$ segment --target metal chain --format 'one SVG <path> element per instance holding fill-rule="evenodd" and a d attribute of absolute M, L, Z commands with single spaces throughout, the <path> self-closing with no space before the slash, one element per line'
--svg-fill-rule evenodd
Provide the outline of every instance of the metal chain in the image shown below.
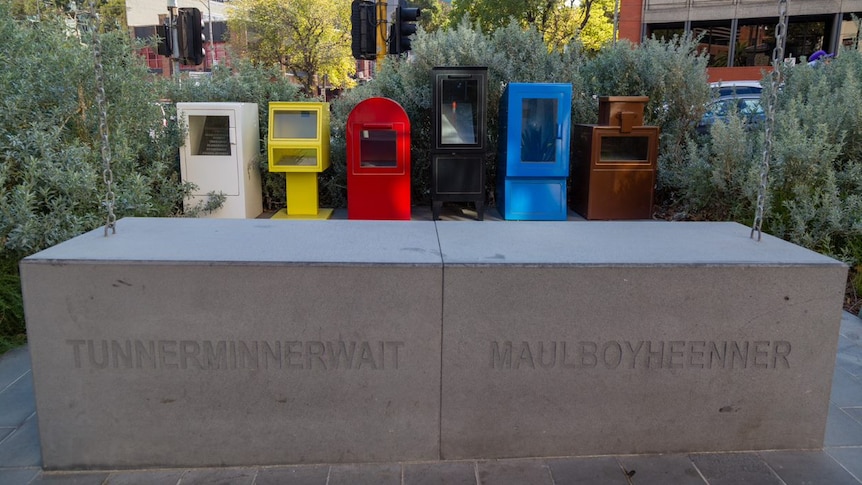
<path fill-rule="evenodd" d="M 775 113 L 778 100 L 778 93 L 781 81 L 781 70 L 784 57 L 784 52 L 787 23 L 787 16 L 788 0 L 779 0 L 779 20 L 775 32 L 776 45 L 773 51 L 772 60 L 772 71 L 770 75 L 770 89 L 766 98 L 765 115 L 765 133 L 764 145 L 755 215 L 750 236 L 760 242 L 762 235 L 762 227 L 767 189 L 769 167 L 772 156 L 774 131 L 775 127 Z"/>
<path fill-rule="evenodd" d="M 107 113 L 107 103 L 105 91 L 102 58 L 102 47 L 99 32 L 100 28 L 98 15 L 96 9 L 95 2 L 90 1 L 90 17 L 94 25 L 92 25 L 96 95 L 99 119 L 99 129 L 101 140 L 101 153 L 103 165 L 103 180 L 105 184 L 105 194 L 104 203 L 107 213 L 104 235 L 108 237 L 110 228 L 112 234 L 116 234 L 116 217 L 114 210 L 116 196 L 113 190 L 113 174 L 111 166 L 111 153 L 109 141 Z"/>

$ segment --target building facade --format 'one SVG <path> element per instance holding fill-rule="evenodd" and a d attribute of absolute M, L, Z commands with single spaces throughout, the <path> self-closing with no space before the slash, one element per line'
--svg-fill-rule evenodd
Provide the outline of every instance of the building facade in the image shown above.
<path fill-rule="evenodd" d="M 205 37 L 204 48 L 206 54 L 203 64 L 196 66 L 179 65 L 181 71 L 211 71 L 213 64 L 229 65 L 230 61 L 226 48 L 227 29 L 226 24 L 226 10 L 228 6 L 221 0 L 174 0 L 172 3 L 181 8 L 196 8 L 201 11 L 204 22 L 203 31 Z M 132 33 L 135 38 L 147 38 L 156 35 L 155 25 L 163 24 L 168 14 L 168 0 L 155 1 L 149 0 L 126 0 L 126 9 L 127 23 Z M 171 59 L 160 56 L 152 48 L 145 48 L 139 53 L 146 58 L 150 71 L 165 76 L 170 76 L 172 67 Z"/>
<path fill-rule="evenodd" d="M 648 37 L 666 38 L 690 32 L 701 37 L 700 48 L 710 54 L 709 75 L 711 81 L 758 80 L 762 77 L 762 70 L 770 65 L 775 42 L 775 31 L 779 18 L 779 0 L 620 0 L 619 23 L 619 37 L 638 42 Z M 859 43 L 859 23 L 853 17 L 862 18 L 862 0 L 788 0 L 785 59 L 800 62 L 818 50 L 839 54 L 842 47 L 851 47 Z"/>

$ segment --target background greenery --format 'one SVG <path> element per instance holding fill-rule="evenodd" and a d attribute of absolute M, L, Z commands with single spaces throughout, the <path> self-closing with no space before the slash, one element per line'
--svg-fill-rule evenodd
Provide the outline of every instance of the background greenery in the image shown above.
<path fill-rule="evenodd" d="M 332 103 L 331 169 L 321 174 L 321 206 L 344 207 L 346 202 L 345 120 L 357 103 L 372 96 L 390 97 L 402 105 L 411 119 L 413 203 L 429 205 L 431 68 L 438 66 L 489 66 L 488 118 L 489 147 L 496 146 L 500 95 L 507 82 L 559 82 L 573 85 L 572 123 L 595 123 L 599 95 L 649 95 L 646 122 L 661 128 L 656 217 L 679 220 L 733 220 L 749 225 L 753 217 L 763 138 L 762 128 L 748 126 L 737 116 L 714 126 L 710 135 L 698 136 L 693 129 L 712 96 L 705 73 L 707 59 L 697 53 L 693 39 L 649 40 L 637 46 L 624 42 L 607 44 L 595 53 L 573 40 L 563 48 L 551 48 L 543 34 L 514 20 L 488 33 L 466 19 L 455 25 L 417 34 L 410 59 L 385 59 L 375 79 L 346 92 Z M 24 342 L 24 327 L 17 264 L 21 258 L 103 224 L 106 215 L 90 33 L 79 34 L 56 15 L 16 17 L 7 4 L 0 1 L 0 57 L 7 68 L 0 72 L 3 108 L 0 117 L 0 350 Z M 845 51 L 829 64 L 816 69 L 803 65 L 787 68 L 780 92 L 773 164 L 770 174 L 765 231 L 848 262 L 853 269 L 846 308 L 858 310 L 862 259 L 862 88 L 862 58 L 858 51 Z M 162 80 L 149 75 L 128 36 L 116 30 L 101 33 L 112 159 L 118 216 L 194 216 L 204 207 L 182 209 L 182 198 L 192 187 L 179 181 L 178 154 L 183 127 L 175 123 L 175 101 L 257 102 L 260 113 L 261 167 L 266 210 L 284 207 L 284 175 L 266 173 L 266 141 L 269 101 L 304 100 L 300 88 L 287 80 L 280 66 L 238 61 L 230 68 L 217 67 L 208 79 Z M 486 157 L 488 203 L 493 205 L 497 153 L 491 149 Z"/>

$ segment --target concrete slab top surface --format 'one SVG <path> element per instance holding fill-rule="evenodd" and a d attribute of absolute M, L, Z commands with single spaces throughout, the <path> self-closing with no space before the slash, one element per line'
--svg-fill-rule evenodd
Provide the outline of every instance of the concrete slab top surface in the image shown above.
<path fill-rule="evenodd" d="M 253 219 L 129 218 L 118 220 L 116 233 L 106 237 L 101 227 L 26 258 L 25 262 L 96 261 L 197 262 L 293 264 L 350 264 L 441 265 L 441 260 L 434 222 L 410 221 L 389 221 L 305 220 L 297 221 Z"/>
<path fill-rule="evenodd" d="M 659 266 L 664 265 L 732 265 L 736 264 L 757 265 L 841 265 L 838 261 L 764 233 L 760 242 L 750 238 L 751 228 L 732 222 L 601 221 L 575 221 L 553 222 L 527 221 L 507 221 L 503 222 L 437 222 L 437 228 L 444 265 L 631 265 Z"/>
<path fill-rule="evenodd" d="M 347 220 L 297 221 L 250 219 L 125 218 L 117 222 L 117 233 L 106 237 L 102 227 L 25 258 L 26 262 L 90 261 L 203 262 L 236 263 L 365 265 L 374 264 L 423 265 L 641 265 L 645 266 L 732 264 L 761 265 L 841 265 L 839 261 L 765 234 L 759 242 L 750 238 L 750 228 L 734 222 L 595 221 L 365 221 Z"/>

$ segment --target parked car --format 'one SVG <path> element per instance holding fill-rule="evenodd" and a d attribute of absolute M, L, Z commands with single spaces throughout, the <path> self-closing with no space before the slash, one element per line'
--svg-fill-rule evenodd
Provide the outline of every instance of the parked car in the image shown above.
<path fill-rule="evenodd" d="M 738 81 L 725 83 L 714 83 L 710 86 L 717 91 L 718 97 L 707 106 L 707 110 L 695 129 L 699 133 L 708 133 L 714 123 L 718 120 L 726 122 L 731 113 L 735 112 L 744 117 L 747 128 L 754 128 L 760 125 L 765 119 L 765 113 L 761 101 L 762 85 L 756 81 Z"/>

